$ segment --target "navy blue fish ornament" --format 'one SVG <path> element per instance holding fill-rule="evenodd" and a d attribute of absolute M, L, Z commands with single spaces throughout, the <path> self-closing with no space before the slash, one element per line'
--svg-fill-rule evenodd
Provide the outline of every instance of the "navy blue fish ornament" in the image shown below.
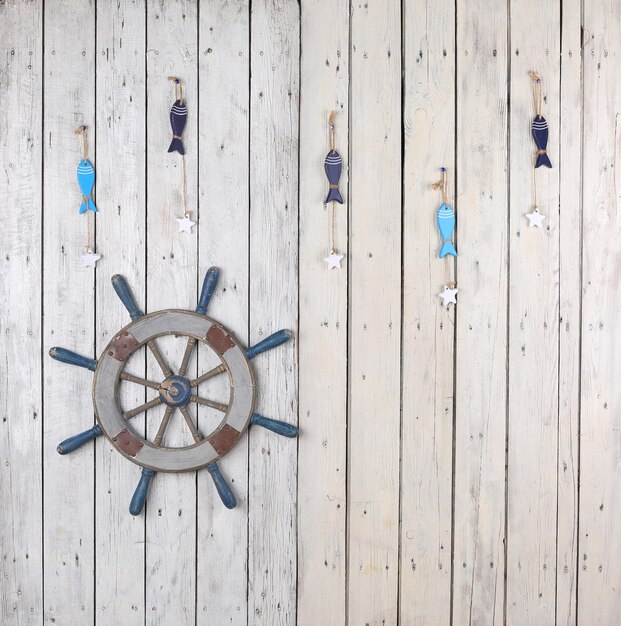
<path fill-rule="evenodd" d="M 177 152 L 182 155 L 186 154 L 182 140 L 182 136 L 187 120 L 187 105 L 180 99 L 174 102 L 170 112 L 170 122 L 173 134 L 173 138 L 169 147 L 168 152 Z"/>
<path fill-rule="evenodd" d="M 535 163 L 535 169 L 544 166 L 549 168 L 553 167 L 546 152 L 549 132 L 548 128 L 548 124 L 542 113 L 542 87 L 541 80 L 537 72 L 530 70 L 529 75 L 533 82 L 533 92 L 535 115 L 531 125 L 531 132 L 534 140 L 537 147 Z"/>
<path fill-rule="evenodd" d="M 533 120 L 531 129 L 534 140 L 537 147 L 535 168 L 542 166 L 552 168 L 551 162 L 546 152 L 549 131 L 548 130 L 548 124 L 545 118 L 541 115 L 537 115 Z"/>
<path fill-rule="evenodd" d="M 344 202 L 339 190 L 339 185 L 342 169 L 342 160 L 340 155 L 335 149 L 331 149 L 326 156 L 324 163 L 324 167 L 327 178 L 330 184 L 328 194 L 325 201 L 326 204 L 335 201 L 341 204 Z"/>

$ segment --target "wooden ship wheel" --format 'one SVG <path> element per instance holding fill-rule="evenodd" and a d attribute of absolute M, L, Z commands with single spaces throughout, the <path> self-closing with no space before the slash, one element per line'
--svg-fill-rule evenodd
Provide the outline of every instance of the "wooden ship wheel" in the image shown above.
<path fill-rule="evenodd" d="M 142 468 L 142 474 L 130 504 L 131 515 L 138 515 L 143 510 L 151 480 L 156 472 L 184 472 L 207 468 L 223 503 L 228 508 L 236 507 L 236 497 L 220 471 L 217 462 L 237 444 L 250 425 L 258 425 L 285 437 L 297 437 L 298 431 L 295 426 L 259 415 L 255 411 L 255 380 L 251 362 L 256 356 L 288 341 L 293 336 L 289 330 L 280 330 L 252 347 L 244 348 L 232 333 L 219 323 L 205 315 L 218 281 L 219 269 L 211 267 L 205 277 L 196 311 L 169 309 L 146 314 L 140 310 L 124 278 L 118 274 L 112 277 L 113 287 L 133 320 L 112 339 L 97 361 L 58 347 L 51 348 L 50 356 L 59 361 L 94 371 L 93 400 L 97 424 L 88 430 L 65 440 L 56 448 L 60 454 L 67 454 L 103 434 L 117 451 Z M 138 377 L 126 371 L 127 360 L 144 347 L 150 351 L 161 370 L 162 381 L 158 382 Z M 154 398 L 134 408 L 124 410 L 120 404 L 120 381 L 126 381 L 155 390 L 157 394 Z M 199 342 L 215 353 L 219 364 L 194 379 L 188 375 L 188 366 L 195 347 Z M 186 345 L 178 372 L 173 371 L 158 347 L 157 339 L 167 335 L 185 339 Z M 198 386 L 211 378 L 226 373 L 229 383 L 229 402 L 221 403 L 198 395 Z M 131 419 L 159 405 L 164 405 L 164 412 L 154 437 L 149 439 L 132 427 Z M 165 445 L 164 438 L 167 428 L 178 409 L 193 440 L 191 444 L 174 447 Z M 192 404 L 210 407 L 222 415 L 216 428 L 208 434 L 201 433 L 188 407 Z"/>

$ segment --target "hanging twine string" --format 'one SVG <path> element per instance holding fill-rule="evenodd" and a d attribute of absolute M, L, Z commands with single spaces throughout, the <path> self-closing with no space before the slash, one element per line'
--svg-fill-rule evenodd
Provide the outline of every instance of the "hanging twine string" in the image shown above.
<path fill-rule="evenodd" d="M 190 216 L 188 209 L 187 190 L 187 176 L 185 155 L 181 155 L 182 165 L 182 188 L 183 204 L 184 216 L 189 218 Z M 183 97 L 183 89 L 181 79 L 175 76 L 168 76 L 168 79 L 174 83 L 175 93 L 175 100 L 182 104 L 186 103 Z M 174 138 L 181 140 L 181 137 L 173 135 Z"/>
<path fill-rule="evenodd" d="M 88 156 L 87 138 L 87 134 L 88 130 L 86 125 L 81 125 L 73 132 L 77 135 L 81 137 L 82 155 L 82 160 L 86 160 Z"/>
<path fill-rule="evenodd" d="M 533 91 L 533 99 L 534 103 L 535 113 L 537 117 L 541 117 L 542 113 L 542 87 L 541 80 L 537 72 L 530 70 L 529 75 L 532 81 Z"/>
<path fill-rule="evenodd" d="M 331 224 L 330 247 L 330 253 L 336 253 L 336 202 L 334 199 L 331 203 Z M 329 144 L 331 152 L 335 150 L 335 121 L 336 111 L 331 111 L 328 122 L 329 130 Z"/>
<path fill-rule="evenodd" d="M 178 77 L 172 76 L 168 76 L 168 80 L 173 81 L 175 88 L 175 99 L 181 102 L 183 105 L 185 102 L 183 98 L 183 90 L 181 81 Z"/>
<path fill-rule="evenodd" d="M 441 190 L 442 203 L 448 205 L 448 182 L 447 171 L 445 167 L 441 167 L 441 179 L 432 185 L 433 190 Z M 454 263 L 451 259 L 451 255 L 447 255 L 444 257 L 445 283 L 449 288 L 454 288 L 456 284 L 453 278 L 452 279 Z"/>
<path fill-rule="evenodd" d="M 444 204 L 448 204 L 448 184 L 446 172 L 446 168 L 442 166 L 441 171 L 441 179 L 432 185 L 432 188 L 435 190 L 441 189 L 442 197 L 442 201 Z"/>
<path fill-rule="evenodd" d="M 82 161 L 86 161 L 88 158 L 88 149 L 87 136 L 88 130 L 86 125 L 81 125 L 73 132 L 81 138 L 82 157 Z M 92 252 L 91 239 L 91 227 L 90 212 L 87 207 L 86 213 L 87 229 L 85 247 L 88 252 Z M 83 196 L 83 202 L 87 203 L 92 196 Z"/>

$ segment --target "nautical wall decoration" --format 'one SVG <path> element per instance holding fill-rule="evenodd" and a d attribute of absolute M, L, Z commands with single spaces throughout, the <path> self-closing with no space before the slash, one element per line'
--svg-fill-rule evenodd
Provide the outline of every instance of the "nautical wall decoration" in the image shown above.
<path fill-rule="evenodd" d="M 542 87 L 541 80 L 537 72 L 532 71 L 528 73 L 533 81 L 533 90 L 535 114 L 531 127 L 531 132 L 537 148 L 535 155 L 535 169 L 544 166 L 552 168 L 551 162 L 546 152 L 548 140 L 548 124 L 542 113 Z"/>
<path fill-rule="evenodd" d="M 530 70 L 529 75 L 532 81 L 533 87 L 533 95 L 535 115 L 531 125 L 531 132 L 537 148 L 534 154 L 533 185 L 533 208 L 531 212 L 525 214 L 529 221 L 529 226 L 533 227 L 542 228 L 545 217 L 539 210 L 537 199 L 537 178 L 536 171 L 539 167 L 543 166 L 551 168 L 552 164 L 546 152 L 549 132 L 548 128 L 548 124 L 542 113 L 542 84 L 538 73 Z"/>
<path fill-rule="evenodd" d="M 438 209 L 436 219 L 441 241 L 440 249 L 438 255 L 440 259 L 445 259 L 445 274 L 446 278 L 443 291 L 439 295 L 443 300 L 442 304 L 447 307 L 451 303 L 456 304 L 456 297 L 458 290 L 452 277 L 453 269 L 453 263 L 449 260 L 451 256 L 457 258 L 457 252 L 453 241 L 453 237 L 456 221 L 454 208 L 448 204 L 448 184 L 446 167 L 441 167 L 441 179 L 432 185 L 433 189 L 441 189 L 442 197 L 442 203 Z"/>
<path fill-rule="evenodd" d="M 187 120 L 187 105 L 183 95 L 183 90 L 181 81 L 178 77 L 170 76 L 167 79 L 173 81 L 175 89 L 175 100 L 171 108 L 170 115 L 170 124 L 172 131 L 172 139 L 168 149 L 168 153 L 175 152 L 181 155 L 182 177 L 183 216 L 176 218 L 179 228 L 179 232 L 192 233 L 192 229 L 196 224 L 191 218 L 191 212 L 188 208 L 187 195 L 187 181 L 185 155 L 186 154 L 183 142 L 183 134 Z"/>
<path fill-rule="evenodd" d="M 82 124 L 74 133 L 81 137 L 82 158 L 78 164 L 77 169 L 77 180 L 82 196 L 81 203 L 79 209 L 79 214 L 84 215 L 87 223 L 86 233 L 85 252 L 81 257 L 85 267 L 91 267 L 95 268 L 97 262 L 102 256 L 96 253 L 94 240 L 91 242 L 91 213 L 96 213 L 97 209 L 93 199 L 93 191 L 95 180 L 95 171 L 91 162 L 88 157 L 87 126 Z"/>
<path fill-rule="evenodd" d="M 130 504 L 130 513 L 137 516 L 143 510 L 151 480 L 156 472 L 186 472 L 206 468 L 224 505 L 230 509 L 236 507 L 236 497 L 220 471 L 218 463 L 240 440 L 250 425 L 260 426 L 285 437 L 295 438 L 299 432 L 295 426 L 255 413 L 256 391 L 252 360 L 257 356 L 288 341 L 293 335 L 289 330 L 280 330 L 252 347 L 244 348 L 233 334 L 218 322 L 207 316 L 206 312 L 219 278 L 219 270 L 213 267 L 206 273 L 198 304 L 194 311 L 173 309 L 144 314 L 139 308 L 124 278 L 117 274 L 111 279 L 114 289 L 133 320 L 114 337 L 96 361 L 59 347 L 50 348 L 50 356 L 59 361 L 94 371 L 93 399 L 97 425 L 60 443 L 57 450 L 61 454 L 67 454 L 103 434 L 117 451 L 141 468 L 141 475 Z M 127 361 L 143 347 L 152 354 L 162 372 L 160 381 L 147 380 L 127 372 Z M 186 343 L 180 367 L 174 372 L 158 347 L 158 338 L 166 334 L 185 339 Z M 154 397 L 138 407 L 126 408 L 121 405 L 121 383 L 137 384 L 155 392 Z M 229 398 L 224 403 L 199 395 L 199 385 L 218 375 L 227 375 L 229 382 Z M 188 367 L 192 353 L 199 342 L 210 351 L 218 365 L 196 377 L 189 376 Z M 132 428 L 132 418 L 158 406 L 164 408 L 153 439 L 146 439 L 143 429 Z M 208 434 L 201 432 L 190 410 L 193 405 L 210 407 L 223 415 L 218 425 Z M 178 409 L 192 438 L 191 445 L 174 446 L 166 438 L 166 432 Z"/>
<path fill-rule="evenodd" d="M 331 204 L 330 249 L 330 253 L 324 260 L 328 265 L 328 269 L 341 268 L 341 263 L 344 255 L 338 253 L 336 245 L 336 203 L 343 204 L 343 199 L 339 189 L 339 184 L 342 171 L 342 159 L 335 147 L 335 126 L 334 124 L 336 112 L 332 111 L 329 117 L 329 141 L 330 149 L 324 160 L 324 169 L 329 185 L 328 193 L 324 205 Z"/>

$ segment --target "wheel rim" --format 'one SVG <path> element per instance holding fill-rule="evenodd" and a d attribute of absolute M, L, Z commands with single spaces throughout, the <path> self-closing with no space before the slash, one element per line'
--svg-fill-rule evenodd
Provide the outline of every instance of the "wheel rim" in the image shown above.
<path fill-rule="evenodd" d="M 254 409 L 255 383 L 253 371 L 244 349 L 234 336 L 215 320 L 193 312 L 181 310 L 167 310 L 146 315 L 134 321 L 120 331 L 107 346 L 98 362 L 93 385 L 93 397 L 96 417 L 105 435 L 119 452 L 136 464 L 156 471 L 171 472 L 189 471 L 202 468 L 220 459 L 234 447 L 248 427 Z M 162 370 L 162 382 L 157 383 L 129 375 L 124 379 L 157 389 L 158 396 L 145 404 L 124 412 L 119 403 L 119 387 L 128 359 L 144 346 L 151 349 Z M 220 366 L 193 380 L 185 375 L 193 342 L 207 345 L 221 360 Z M 167 334 L 188 337 L 188 344 L 179 373 L 172 372 L 157 348 L 156 339 Z M 180 411 L 192 433 L 194 444 L 177 448 L 161 446 L 163 434 L 175 410 Z M 198 383 L 218 373 L 227 373 L 231 395 L 227 406 L 196 395 Z M 223 412 L 223 419 L 214 431 L 203 436 L 193 424 L 187 406 L 191 402 L 211 406 Z M 166 409 L 156 437 L 151 442 L 131 427 L 131 418 L 159 404 L 165 405 Z"/>

